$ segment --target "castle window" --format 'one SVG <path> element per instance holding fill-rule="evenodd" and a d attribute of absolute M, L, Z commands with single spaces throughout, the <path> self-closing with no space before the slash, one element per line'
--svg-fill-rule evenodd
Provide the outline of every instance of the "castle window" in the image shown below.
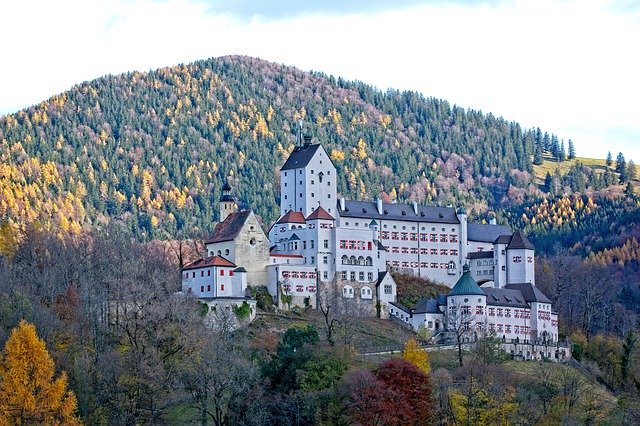
<path fill-rule="evenodd" d="M 314 198 L 315 196 L 315 194 L 313 193 L 311 193 L 311 197 Z"/>
<path fill-rule="evenodd" d="M 364 281 L 364 272 L 360 271 L 358 277 L 359 281 Z"/>
<path fill-rule="evenodd" d="M 323 264 L 328 264 L 328 258 L 327 256 L 323 256 Z"/>
<path fill-rule="evenodd" d="M 232 270 L 229 271 L 229 276 L 234 276 L 234 271 Z"/>
<path fill-rule="evenodd" d="M 345 280 L 346 280 L 347 276 L 347 271 L 340 271 L 339 273 L 340 279 Z"/>
<path fill-rule="evenodd" d="M 196 271 L 192 272 L 192 278 L 195 278 L 195 272 Z"/>
<path fill-rule="evenodd" d="M 207 276 L 210 276 L 211 274 L 211 270 L 208 270 L 207 272 Z"/>
<path fill-rule="evenodd" d="M 201 292 L 204 292 L 204 286 L 201 286 Z"/>
<path fill-rule="evenodd" d="M 329 242 L 326 238 L 323 242 L 323 247 L 325 248 L 329 248 Z"/>
<path fill-rule="evenodd" d="M 221 291 L 224 291 L 224 284 L 221 284 Z"/>
<path fill-rule="evenodd" d="M 313 249 L 314 247 L 314 240 L 311 240 L 310 243 L 310 248 Z"/>
<path fill-rule="evenodd" d="M 351 281 L 355 281 L 356 275 L 355 271 L 350 271 L 350 279 Z"/>
<path fill-rule="evenodd" d="M 323 277 L 324 279 L 328 279 L 328 271 L 324 271 L 323 273 Z"/>
<path fill-rule="evenodd" d="M 287 176 L 287 172 L 285 170 L 284 174 L 285 178 Z"/>
<path fill-rule="evenodd" d="M 220 269 L 220 274 L 218 275 L 222 276 L 226 275 L 223 273 L 225 272 L 224 269 Z"/>
<path fill-rule="evenodd" d="M 225 255 L 229 255 L 230 251 L 229 253 L 229 249 L 225 249 Z"/>
<path fill-rule="evenodd" d="M 209 285 L 207 285 L 207 291 L 211 291 L 211 286 Z"/>
<path fill-rule="evenodd" d="M 311 174 L 314 174 L 314 170 L 312 168 L 310 171 Z"/>
<path fill-rule="evenodd" d="M 314 183 L 314 180 L 311 180 L 311 185 L 315 184 Z"/>
<path fill-rule="evenodd" d="M 384 293 L 387 294 L 392 294 L 392 285 L 385 285 L 384 288 Z"/>

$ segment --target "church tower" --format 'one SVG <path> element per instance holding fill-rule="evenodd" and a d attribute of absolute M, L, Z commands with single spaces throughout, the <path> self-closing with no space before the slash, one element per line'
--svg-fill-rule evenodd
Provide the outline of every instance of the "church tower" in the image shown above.
<path fill-rule="evenodd" d="M 219 202 L 220 220 L 218 221 L 223 222 L 231 214 L 237 212 L 237 205 L 234 199 L 230 194 L 231 190 L 231 187 L 228 182 L 222 187 L 223 194 Z"/>

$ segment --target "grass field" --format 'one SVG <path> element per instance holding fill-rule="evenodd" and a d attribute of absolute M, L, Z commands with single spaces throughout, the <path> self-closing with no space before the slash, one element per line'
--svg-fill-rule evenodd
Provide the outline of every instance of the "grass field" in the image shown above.
<path fill-rule="evenodd" d="M 567 160 L 560 163 L 548 155 L 543 155 L 543 163 L 540 165 L 533 165 L 535 179 L 537 184 L 542 185 L 544 182 L 545 177 L 547 173 L 553 175 L 558 168 L 561 175 L 566 174 L 571 166 L 578 162 L 586 166 L 588 166 L 602 173 L 606 170 L 606 159 L 598 159 L 582 157 L 577 157 L 572 160 Z M 636 165 L 637 174 L 640 176 L 640 165 Z"/>

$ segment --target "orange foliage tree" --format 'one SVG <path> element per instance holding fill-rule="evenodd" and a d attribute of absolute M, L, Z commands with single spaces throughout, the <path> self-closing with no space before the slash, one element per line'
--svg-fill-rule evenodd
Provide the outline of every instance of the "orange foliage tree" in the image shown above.
<path fill-rule="evenodd" d="M 77 403 L 74 393 L 67 390 L 67 378 L 64 372 L 54 381 L 54 363 L 46 349 L 44 341 L 37 336 L 35 326 L 23 320 L 12 331 L 10 336 L 5 345 L 0 362 L 0 424 L 81 424 L 75 414 Z"/>

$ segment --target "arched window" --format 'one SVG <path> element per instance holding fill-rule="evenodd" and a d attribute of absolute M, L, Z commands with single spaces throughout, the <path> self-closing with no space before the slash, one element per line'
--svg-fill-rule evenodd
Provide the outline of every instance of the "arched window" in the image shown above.
<path fill-rule="evenodd" d="M 359 256 L 358 261 L 357 265 L 358 264 L 360 266 L 364 266 L 365 264 L 365 260 L 363 256 Z"/>
<path fill-rule="evenodd" d="M 225 256 L 228 256 L 230 252 L 229 249 L 225 249 Z"/>
<path fill-rule="evenodd" d="M 220 254 L 222 254 L 220 250 L 218 250 L 217 255 L 220 256 L 222 255 Z"/>
<path fill-rule="evenodd" d="M 350 285 L 345 285 L 343 288 L 343 297 L 346 298 L 353 298 L 354 296 L 353 287 L 349 286 Z"/>
<path fill-rule="evenodd" d="M 364 299 L 372 299 L 372 295 L 371 288 L 367 286 L 363 286 L 361 289 L 361 298 Z"/>
<path fill-rule="evenodd" d="M 477 261 L 477 266 L 481 266 L 482 265 L 481 261 Z"/>
<path fill-rule="evenodd" d="M 343 265 L 348 264 L 348 256 L 344 255 L 343 255 L 341 259 Z"/>
<path fill-rule="evenodd" d="M 349 260 L 349 264 L 352 265 L 356 265 L 357 263 L 357 261 L 355 256 L 351 256 Z"/>
<path fill-rule="evenodd" d="M 371 266 L 373 261 L 372 262 L 372 258 L 369 256 L 367 256 L 365 263 L 367 266 Z"/>

